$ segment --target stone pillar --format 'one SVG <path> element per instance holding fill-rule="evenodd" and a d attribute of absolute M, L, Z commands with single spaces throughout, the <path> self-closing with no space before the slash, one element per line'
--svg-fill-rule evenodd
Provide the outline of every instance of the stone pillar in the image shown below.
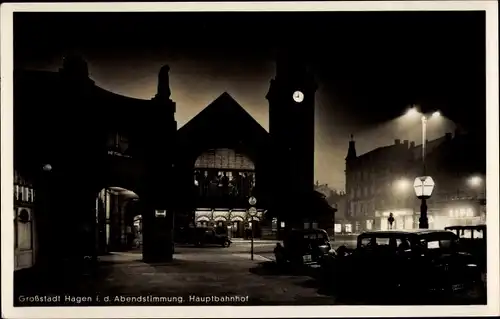
<path fill-rule="evenodd" d="M 158 82 L 158 91 L 156 95 L 151 101 L 151 107 L 147 117 L 148 126 L 142 131 L 144 146 L 144 160 L 146 168 L 144 183 L 144 195 L 140 195 L 144 206 L 143 216 L 143 261 L 148 262 L 162 262 L 172 260 L 174 250 L 173 243 L 173 222 L 178 194 L 178 184 L 174 172 L 174 161 L 176 149 L 175 137 L 177 129 L 177 125 L 174 116 L 177 105 L 170 99 L 169 76 L 169 66 L 163 66 L 160 72 Z M 155 216 L 155 210 L 166 210 L 166 216 Z"/>

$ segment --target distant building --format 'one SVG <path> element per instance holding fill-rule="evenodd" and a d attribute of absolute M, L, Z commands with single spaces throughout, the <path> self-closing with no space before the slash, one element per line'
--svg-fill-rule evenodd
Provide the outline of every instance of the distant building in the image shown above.
<path fill-rule="evenodd" d="M 339 192 L 330 188 L 327 184 L 321 184 L 317 181 L 315 185 L 315 191 L 322 195 L 325 202 L 331 209 L 325 210 L 323 215 L 319 218 L 317 220 L 313 227 L 324 229 L 331 235 L 338 231 L 336 231 L 337 216 L 339 209 L 343 210 L 343 199 L 345 196 L 345 192 Z M 343 216 L 343 212 L 339 213 Z"/>
<path fill-rule="evenodd" d="M 351 137 L 346 162 L 347 219 L 351 222 L 343 228 L 351 228 L 354 233 L 366 230 L 389 229 L 388 218 L 392 212 L 394 219 L 393 229 L 411 229 L 418 228 L 420 213 L 420 202 L 415 195 L 413 185 L 414 179 L 423 174 L 422 153 L 422 146 L 409 141 L 396 139 L 393 145 L 385 146 L 358 156 L 355 147 L 355 141 Z M 485 167 L 486 147 L 482 148 L 475 135 L 457 133 L 454 138 L 450 132 L 443 137 L 426 142 L 426 175 L 432 176 L 436 185 L 432 196 L 428 201 L 429 228 L 443 228 L 448 225 L 457 224 L 471 224 L 485 222 Z"/>

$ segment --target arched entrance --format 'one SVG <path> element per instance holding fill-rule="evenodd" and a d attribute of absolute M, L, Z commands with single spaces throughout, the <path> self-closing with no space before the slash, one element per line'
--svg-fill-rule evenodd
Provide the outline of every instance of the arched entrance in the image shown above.
<path fill-rule="evenodd" d="M 138 242 L 142 242 L 142 214 L 139 197 L 135 192 L 124 188 L 114 186 L 102 189 L 98 194 L 96 200 L 97 243 L 98 253 L 103 254 L 115 251 L 122 251 L 139 248 Z"/>
<path fill-rule="evenodd" d="M 244 221 L 243 217 L 239 216 L 232 216 L 231 219 L 230 229 L 231 231 L 231 236 L 234 238 L 243 238 L 244 236 Z"/>

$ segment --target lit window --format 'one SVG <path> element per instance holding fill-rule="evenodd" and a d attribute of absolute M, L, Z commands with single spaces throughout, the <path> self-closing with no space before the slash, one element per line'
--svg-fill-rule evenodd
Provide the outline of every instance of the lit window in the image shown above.
<path fill-rule="evenodd" d="M 280 225 L 281 223 L 281 228 L 285 228 L 285 223 L 286 222 L 282 221 L 281 221 Z"/>
<path fill-rule="evenodd" d="M 472 208 L 468 208 L 467 213 L 467 217 L 474 217 L 474 210 L 473 212 Z"/>
<path fill-rule="evenodd" d="M 439 241 L 429 241 L 431 242 L 427 242 L 427 248 L 430 249 L 438 249 L 440 248 Z"/>
<path fill-rule="evenodd" d="M 461 208 L 463 209 L 460 209 L 460 215 L 458 215 L 462 218 L 466 216 L 466 212 L 465 209 Z"/>
<path fill-rule="evenodd" d="M 352 233 L 352 225 L 350 224 L 346 224 L 345 227 L 345 232 L 348 233 Z"/>
<path fill-rule="evenodd" d="M 373 225 L 372 224 L 372 220 L 367 220 L 366 222 L 366 226 L 367 230 L 371 230 Z"/>
<path fill-rule="evenodd" d="M 334 228 L 335 233 L 341 233 L 342 229 L 342 225 L 340 224 L 336 224 L 335 223 Z"/>

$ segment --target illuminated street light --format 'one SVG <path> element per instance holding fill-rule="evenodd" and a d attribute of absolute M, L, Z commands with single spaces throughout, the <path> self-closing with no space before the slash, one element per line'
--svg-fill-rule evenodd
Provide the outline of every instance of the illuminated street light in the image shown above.
<path fill-rule="evenodd" d="M 415 107 L 413 107 L 409 109 L 406 113 L 407 116 L 409 116 L 413 117 L 419 114 L 420 114 L 417 108 Z"/>
<path fill-rule="evenodd" d="M 400 179 L 396 181 L 395 186 L 398 191 L 403 192 L 407 190 L 411 187 L 411 184 L 409 180 L 405 179 Z"/>
<path fill-rule="evenodd" d="M 44 165 L 42 169 L 44 170 L 42 171 L 48 172 L 52 170 L 52 166 L 49 164 L 45 164 L 47 165 Z"/>
<path fill-rule="evenodd" d="M 477 176 L 474 176 L 468 179 L 468 184 L 472 187 L 477 187 L 481 185 L 482 181 L 481 177 Z"/>

